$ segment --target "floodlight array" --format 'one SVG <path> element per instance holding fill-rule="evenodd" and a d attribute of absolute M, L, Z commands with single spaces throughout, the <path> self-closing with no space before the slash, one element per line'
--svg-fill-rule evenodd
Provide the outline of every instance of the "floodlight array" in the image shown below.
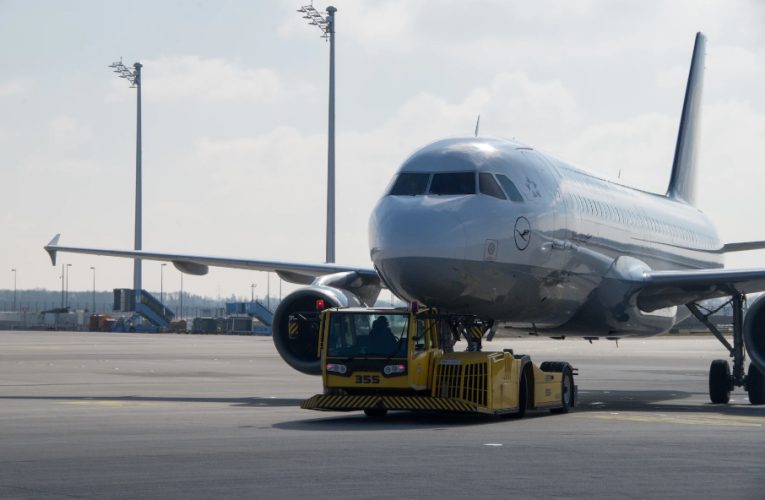
<path fill-rule="evenodd" d="M 317 11 L 313 5 L 308 5 L 298 8 L 297 12 L 304 14 L 303 18 L 308 20 L 308 24 L 317 26 L 323 32 L 322 38 L 326 39 L 329 35 L 330 29 L 329 21 L 318 11 Z"/>
<path fill-rule="evenodd" d="M 138 80 L 138 71 L 128 69 L 123 63 L 121 58 L 120 60 L 109 65 L 120 78 L 123 78 L 129 81 L 131 85 L 131 89 L 135 87 Z"/>

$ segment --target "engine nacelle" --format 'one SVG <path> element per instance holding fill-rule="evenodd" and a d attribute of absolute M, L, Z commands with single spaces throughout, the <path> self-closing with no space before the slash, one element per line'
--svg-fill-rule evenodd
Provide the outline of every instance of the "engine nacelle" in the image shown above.
<path fill-rule="evenodd" d="M 320 358 L 317 353 L 318 345 L 318 328 L 299 327 L 298 333 L 289 334 L 289 317 L 294 313 L 316 311 L 316 300 L 323 299 L 326 308 L 335 307 L 356 307 L 365 305 L 357 296 L 347 291 L 331 287 L 313 285 L 308 287 L 299 289 L 284 298 L 274 313 L 272 328 L 274 344 L 281 357 L 292 367 L 303 373 L 315 375 L 321 375 Z"/>
<path fill-rule="evenodd" d="M 758 368 L 761 373 L 765 373 L 765 295 L 762 295 L 753 301 L 748 309 L 744 323 L 743 335 L 745 345 L 750 357 L 751 362 Z"/>

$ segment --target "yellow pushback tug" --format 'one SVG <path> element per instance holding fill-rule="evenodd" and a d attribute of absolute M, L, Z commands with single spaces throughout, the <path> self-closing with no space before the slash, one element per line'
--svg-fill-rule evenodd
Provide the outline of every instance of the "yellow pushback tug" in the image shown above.
<path fill-rule="evenodd" d="M 476 326 L 469 318 L 439 314 L 434 309 L 414 307 L 408 309 L 331 308 L 311 317 L 296 315 L 290 318 L 289 330 L 295 332 L 307 322 L 318 322 L 318 352 L 321 358 L 324 392 L 302 402 L 301 407 L 305 409 L 336 411 L 362 410 L 369 416 L 382 417 L 390 410 L 400 410 L 523 415 L 527 409 L 548 409 L 553 412 L 565 413 L 575 405 L 574 369 L 567 362 L 544 362 L 537 368 L 526 355 L 516 355 L 510 350 L 499 352 L 480 352 L 480 336 L 469 344 L 473 352 L 452 352 L 452 347 L 462 332 L 470 340 L 471 332 L 486 325 Z"/>

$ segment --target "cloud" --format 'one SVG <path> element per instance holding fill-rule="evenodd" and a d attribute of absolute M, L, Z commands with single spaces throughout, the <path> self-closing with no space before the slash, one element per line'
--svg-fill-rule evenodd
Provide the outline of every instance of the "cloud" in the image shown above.
<path fill-rule="evenodd" d="M 569 139 L 560 145 L 562 158 L 585 167 L 589 171 L 606 178 L 617 179 L 623 184 L 654 192 L 662 192 L 666 190 L 669 177 L 677 129 L 677 119 L 658 113 L 645 113 L 625 120 L 591 125 L 579 130 L 572 130 Z"/>
<path fill-rule="evenodd" d="M 175 243 L 187 231 L 197 232 L 202 228 L 226 228 L 223 239 L 208 237 L 195 240 L 193 250 L 222 254 L 221 241 L 225 248 L 237 248 L 236 254 L 257 256 L 261 258 L 306 260 L 306 255 L 315 255 L 318 262 L 322 254 L 324 217 L 310 215 L 314 211 L 322 214 L 326 174 L 326 139 L 320 135 L 303 134 L 293 127 L 280 127 L 260 135 L 219 139 L 207 137 L 199 139 L 184 157 L 167 159 L 166 164 L 183 165 L 181 171 L 169 170 L 155 178 L 157 185 L 171 185 L 185 195 L 162 201 L 159 211 L 171 214 L 168 230 L 154 241 L 168 241 L 168 250 L 177 250 Z M 179 209 L 168 206 L 180 198 L 185 206 Z"/>
<path fill-rule="evenodd" d="M 473 133 L 477 116 L 481 114 L 481 134 L 516 138 L 524 141 L 550 145 L 563 138 L 575 121 L 576 104 L 573 95 L 557 80 L 533 80 L 523 72 L 498 73 L 487 85 L 472 89 L 459 102 L 450 102 L 443 98 L 425 92 L 418 94 L 403 104 L 389 122 L 374 130 L 374 134 L 397 135 L 401 139 L 422 144 L 444 136 L 469 135 Z"/>
<path fill-rule="evenodd" d="M 266 68 L 247 68 L 229 60 L 217 58 L 205 59 L 195 56 L 167 57 L 145 61 L 142 75 L 145 81 L 152 82 L 144 88 L 144 98 L 161 101 L 176 100 L 199 100 L 215 102 L 265 102 L 273 99 L 282 94 L 287 86 L 274 70 Z M 124 98 L 124 82 L 115 81 L 113 84 L 119 98 Z"/>
<path fill-rule="evenodd" d="M 50 121 L 49 132 L 52 144 L 58 148 L 71 151 L 76 151 L 92 140 L 93 136 L 92 130 L 88 127 L 80 124 L 73 118 L 69 116 L 57 116 Z"/>
<path fill-rule="evenodd" d="M 3 82 L 0 82 L 0 98 L 18 95 L 26 93 L 30 91 L 31 86 L 29 82 L 25 80 L 16 79 Z"/>
<path fill-rule="evenodd" d="M 338 4 L 338 11 L 336 15 L 336 34 L 351 40 L 353 44 L 363 44 L 366 48 L 379 50 L 392 47 L 397 47 L 412 39 L 411 35 L 416 32 L 411 23 L 424 6 L 422 0 L 394 0 L 381 2 L 360 2 L 356 1 Z M 307 22 L 290 4 L 283 6 L 286 15 L 277 32 L 284 37 L 296 36 L 322 35 L 317 28 L 306 26 Z M 327 15 L 323 8 L 317 10 L 325 17 Z"/>
<path fill-rule="evenodd" d="M 383 50 L 392 43 L 397 46 L 406 45 L 408 41 L 414 41 L 412 36 L 417 30 L 412 24 L 416 17 L 422 10 L 424 6 L 421 1 L 403 0 L 394 0 L 386 2 L 373 2 L 367 3 L 353 2 L 343 6 L 343 12 L 338 14 L 338 29 L 341 34 L 348 37 L 356 43 L 362 43 L 372 52 Z"/>

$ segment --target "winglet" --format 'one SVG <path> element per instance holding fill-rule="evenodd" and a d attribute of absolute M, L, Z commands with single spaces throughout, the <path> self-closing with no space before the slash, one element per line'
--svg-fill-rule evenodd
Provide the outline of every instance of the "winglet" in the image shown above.
<path fill-rule="evenodd" d="M 56 255 L 59 241 L 60 237 L 60 233 L 55 235 L 52 239 L 44 248 L 51 258 L 52 264 L 54 267 L 56 264 Z"/>
<path fill-rule="evenodd" d="M 688 78 L 678 134 L 670 182 L 667 193 L 668 197 L 681 200 L 693 205 L 696 200 L 696 175 L 698 144 L 700 129 L 700 107 L 703 83 L 706 36 L 699 31 L 696 36 L 693 54 Z"/>
<path fill-rule="evenodd" d="M 765 249 L 765 241 L 750 241 L 748 242 L 742 242 L 730 243 L 724 244 L 720 252 L 721 253 L 738 252 L 743 251 L 758 250 Z"/>

